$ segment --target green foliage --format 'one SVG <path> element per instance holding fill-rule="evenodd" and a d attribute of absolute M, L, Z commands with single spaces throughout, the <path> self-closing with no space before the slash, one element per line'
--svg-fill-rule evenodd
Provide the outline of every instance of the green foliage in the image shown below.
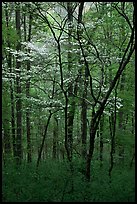
<path fill-rule="evenodd" d="M 3 41 L 5 44 L 2 45 L 6 47 L 7 46 L 9 45 L 7 44 L 6 43 L 10 43 L 10 48 L 14 48 L 14 50 L 16 46 L 19 39 L 19 38 L 15 29 L 16 28 L 12 26 L 12 24 L 11 22 L 9 26 L 8 27 L 8 29 L 5 22 L 6 21 L 2 22 L 2 35 Z"/>
<path fill-rule="evenodd" d="M 107 101 L 107 105 L 104 111 L 104 119 L 103 130 L 98 126 L 98 137 L 95 138 L 95 145 L 93 157 L 91 165 L 91 182 L 85 181 L 85 163 L 81 158 L 82 102 L 84 98 L 87 105 L 87 143 L 84 148 L 88 150 L 89 144 L 90 130 L 93 108 L 96 112 L 100 106 L 100 102 L 95 105 L 91 92 L 91 85 L 89 80 L 86 87 L 84 83 L 85 77 L 85 59 L 88 63 L 90 73 L 92 77 L 92 86 L 95 97 L 101 102 L 104 98 L 110 87 L 110 83 L 114 78 L 117 71 L 128 42 L 131 32 L 128 23 L 117 11 L 113 6 L 117 6 L 121 9 L 121 2 L 112 4 L 105 2 L 91 2 L 91 9 L 84 7 L 83 17 L 81 27 L 80 39 L 85 57 L 82 53 L 77 33 L 77 20 L 76 9 L 73 16 L 72 31 L 73 36 L 68 36 L 67 9 L 61 6 L 61 3 L 55 2 L 28 2 L 21 3 L 21 51 L 17 53 L 16 46 L 19 39 L 16 30 L 16 2 L 8 3 L 3 2 L 2 36 L 3 40 L 3 81 L 2 104 L 2 112 L 3 126 L 5 137 L 9 136 L 9 140 L 12 149 L 13 145 L 12 124 L 12 105 L 14 105 L 15 125 L 15 138 L 17 135 L 16 119 L 17 112 L 16 107 L 18 86 L 16 81 L 18 75 L 17 56 L 20 61 L 20 74 L 22 109 L 22 133 L 23 161 L 22 165 L 18 167 L 14 165 L 13 154 L 13 149 L 8 156 L 5 151 L 3 158 L 4 162 L 2 174 L 3 180 L 3 202 L 10 202 L 83 202 L 134 202 L 135 198 L 135 194 L 134 181 L 135 173 L 133 168 L 129 169 L 129 165 L 134 151 L 134 121 L 133 117 L 135 108 L 134 97 L 135 84 L 134 55 L 130 58 L 130 61 L 124 71 L 125 77 L 123 84 L 124 88 L 120 90 L 121 80 L 117 89 L 117 105 L 115 144 L 114 165 L 111 177 L 111 183 L 108 174 L 110 162 L 110 152 L 111 146 L 110 123 L 109 118 L 114 111 L 115 101 L 115 91 L 113 90 Z M 66 95 L 68 98 L 68 108 L 67 113 L 75 113 L 72 130 L 73 130 L 73 165 L 74 169 L 70 169 L 70 165 L 66 160 L 66 153 L 64 145 L 66 127 L 65 129 L 66 120 L 64 112 L 66 103 Z M 30 134 L 32 153 L 32 161 L 36 162 L 49 113 L 49 111 L 56 112 L 51 119 L 46 137 L 40 165 L 36 172 L 36 163 L 27 164 L 26 160 L 28 142 L 27 137 L 26 112 L 30 120 Z M 132 18 L 133 4 L 125 3 L 125 13 L 132 25 Z M 102 131 L 103 151 L 103 166 L 100 168 L 100 136 Z M 53 146 L 56 146 L 58 160 L 52 160 L 53 150 Z M 27 80 L 30 84 L 29 92 L 26 98 L 26 90 Z M 121 163 L 119 156 L 120 149 L 124 150 Z M 26 39 L 29 34 L 29 27 L 31 27 L 30 43 Z M 54 133 L 57 129 L 56 140 L 56 145 L 54 139 Z M 123 112 L 123 116 L 119 119 L 119 111 Z M 8 13 L 8 25 L 6 21 L 6 10 Z M 31 13 L 32 19 L 31 24 L 28 20 Z M 11 86 L 11 80 L 13 91 L 13 102 L 11 95 L 12 91 Z M 30 71 L 27 70 L 28 64 L 30 65 Z M 56 115 L 57 123 L 53 120 Z M 83 98 L 86 91 L 88 95 Z M 75 94 L 76 89 L 77 84 L 77 94 Z M 119 123 L 122 127 L 119 129 Z M 5 147 L 4 140 L 3 150 Z"/>
<path fill-rule="evenodd" d="M 73 174 L 70 173 L 69 166 L 67 162 L 60 162 L 48 160 L 40 164 L 38 171 L 37 171 L 34 163 L 28 165 L 24 163 L 19 168 L 10 163 L 3 167 L 3 201 L 6 202 L 69 202 L 67 201 L 74 202 L 112 202 L 134 202 L 135 191 L 134 180 L 134 169 L 123 168 L 122 166 L 119 166 L 113 170 L 111 184 L 108 174 L 106 165 L 101 170 L 99 166 L 99 162 L 94 162 L 92 165 L 94 166 L 93 170 L 92 179 L 90 183 L 84 180 L 84 176 L 80 173 L 77 167 L 76 162 Z M 72 192 L 72 179 L 73 181 L 73 186 L 74 190 Z"/>

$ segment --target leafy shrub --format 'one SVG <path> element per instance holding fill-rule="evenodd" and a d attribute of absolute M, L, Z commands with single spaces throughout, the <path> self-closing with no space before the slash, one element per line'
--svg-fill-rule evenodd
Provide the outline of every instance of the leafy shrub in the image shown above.
<path fill-rule="evenodd" d="M 30 164 L 24 164 L 17 169 L 15 165 L 9 164 L 3 167 L 3 183 L 2 181 L 3 189 L 3 201 L 6 202 L 45 202 L 43 201 L 50 202 L 88 202 L 133 202 L 135 199 L 134 176 L 134 169 L 123 168 L 119 166 L 119 167 L 113 169 L 111 183 L 108 174 L 108 167 L 104 165 L 101 169 L 98 161 L 92 162 L 92 175 L 91 182 L 86 181 L 83 174 L 79 171 L 80 163 L 77 161 L 73 164 L 75 168 L 73 172 L 70 171 L 68 162 L 57 162 L 52 160 L 48 160 L 45 162 L 41 163 L 37 171 L 34 163 Z"/>

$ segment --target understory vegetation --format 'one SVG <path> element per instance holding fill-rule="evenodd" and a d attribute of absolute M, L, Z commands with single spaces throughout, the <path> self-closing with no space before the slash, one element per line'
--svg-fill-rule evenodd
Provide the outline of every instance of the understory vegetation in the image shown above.
<path fill-rule="evenodd" d="M 108 172 L 108 162 L 104 163 L 102 168 L 100 168 L 100 164 L 98 160 L 93 161 L 92 176 L 90 183 L 86 181 L 81 168 L 81 161 L 79 162 L 75 161 L 74 164 L 75 167 L 72 175 L 70 172 L 69 165 L 67 161 L 61 162 L 51 160 L 47 160 L 42 162 L 37 171 L 34 163 L 30 164 L 23 163 L 20 167 L 18 167 L 9 162 L 4 168 L 3 175 L 3 201 L 6 202 L 70 202 L 135 202 L 135 168 L 128 165 L 118 165 L 113 168 L 111 181 Z"/>

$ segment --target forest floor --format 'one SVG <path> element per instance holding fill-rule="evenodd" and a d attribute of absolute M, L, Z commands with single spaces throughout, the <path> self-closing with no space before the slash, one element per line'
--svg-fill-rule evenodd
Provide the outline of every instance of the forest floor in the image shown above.
<path fill-rule="evenodd" d="M 90 182 L 88 182 L 84 179 L 84 175 L 80 171 L 80 162 L 74 162 L 74 167 L 73 176 L 66 161 L 62 162 L 58 162 L 50 159 L 42 162 L 36 172 L 36 164 L 33 163 L 29 164 L 24 163 L 19 167 L 14 166 L 13 163 L 8 163 L 7 165 L 3 165 L 2 182 L 2 186 L 3 202 L 135 202 L 135 171 L 134 166 L 131 168 L 127 166 L 118 165 L 113 167 L 111 178 L 111 183 L 108 173 L 108 166 L 104 163 L 101 168 L 98 161 L 94 161 L 91 169 L 92 171 L 92 178 Z"/>

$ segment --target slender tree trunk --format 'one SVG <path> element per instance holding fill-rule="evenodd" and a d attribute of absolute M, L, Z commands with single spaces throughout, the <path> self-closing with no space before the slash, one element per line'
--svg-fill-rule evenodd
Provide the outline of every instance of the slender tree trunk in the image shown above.
<path fill-rule="evenodd" d="M 52 155 L 53 159 L 57 159 L 58 157 L 58 120 L 55 116 L 54 118 L 54 122 L 53 137 L 53 150 Z"/>
<path fill-rule="evenodd" d="M 75 96 L 76 98 L 78 89 L 79 75 L 73 85 L 71 81 L 68 86 L 69 86 L 68 91 L 68 104 L 70 107 L 68 108 L 67 119 L 67 130 L 68 128 L 67 135 L 68 139 L 67 143 L 69 152 L 69 160 L 72 160 L 73 154 L 73 132 L 74 120 L 75 112 L 76 102 L 74 96 Z M 73 46 L 72 45 L 72 36 L 71 36 L 73 29 L 73 24 L 72 26 L 73 20 L 73 14 L 74 10 L 73 3 L 71 2 L 67 2 L 68 21 L 68 71 L 71 72 L 73 65 L 73 59 L 74 61 L 72 50 Z"/>
<path fill-rule="evenodd" d="M 87 151 L 86 145 L 87 141 L 87 101 L 86 103 L 87 95 L 87 91 L 89 82 L 87 72 L 85 67 L 85 76 L 83 76 L 83 90 L 82 99 L 81 108 L 82 106 L 81 115 L 81 134 L 82 148 L 81 152 L 82 154 L 82 158 L 85 160 L 86 159 Z M 79 40 L 79 42 L 81 42 L 83 30 L 81 27 L 82 19 L 82 14 L 84 6 L 84 2 L 81 2 L 79 6 L 78 15 L 78 20 L 77 33 Z M 81 52 L 79 52 L 79 57 L 78 55 L 79 60 L 79 64 L 84 63 L 83 61 L 82 63 L 81 56 Z M 80 75 L 82 74 L 82 66 L 79 71 Z"/>
<path fill-rule="evenodd" d="M 126 126 L 125 121 L 124 121 L 126 116 L 125 115 L 123 110 L 121 108 L 119 111 L 119 116 L 118 114 L 119 120 L 119 132 L 124 133 L 124 130 Z M 125 88 L 125 81 L 126 79 L 125 72 L 123 72 L 120 78 L 120 93 L 123 93 Z M 124 160 L 124 146 L 125 145 L 121 144 L 119 146 L 119 162 L 122 162 L 123 164 Z M 121 34 L 119 38 L 119 41 L 122 42 L 125 38 L 126 35 L 125 30 L 124 24 L 122 24 L 121 27 Z M 121 3 L 121 9 L 125 10 L 124 9 L 124 6 L 122 1 Z M 120 56 L 118 57 L 121 57 L 121 53 Z M 122 136 L 122 135 L 123 134 L 119 135 Z M 124 19 L 123 20 L 124 22 Z"/>
<path fill-rule="evenodd" d="M 89 147 L 89 151 L 87 155 L 86 162 L 86 177 L 87 181 L 90 181 L 91 175 L 91 171 L 90 173 L 91 167 L 91 162 L 93 154 L 95 141 L 95 137 L 97 129 L 97 125 L 94 114 L 94 112 L 93 110 L 92 117 L 90 128 L 90 140 Z"/>
<path fill-rule="evenodd" d="M 100 121 L 100 167 L 102 167 L 103 163 L 103 132 L 104 120 L 104 116 L 103 113 Z"/>
<path fill-rule="evenodd" d="M 29 164 L 32 160 L 31 147 L 31 132 L 30 117 L 30 106 L 27 100 L 28 107 L 27 105 L 26 114 L 26 121 L 27 137 L 27 161 Z M 30 76 L 29 78 L 30 72 L 29 74 L 31 66 L 29 59 L 27 62 L 27 73 L 26 88 L 26 98 L 29 99 L 30 95 Z M 31 30 L 32 24 L 31 26 L 32 22 L 32 14 L 30 14 L 29 17 L 29 23 L 28 38 L 28 42 L 30 42 L 31 38 Z M 26 34 L 26 30 L 25 26 L 26 28 L 25 21 L 24 23 L 25 32 Z M 30 53 L 30 50 L 28 50 L 28 53 Z M 23 19 L 25 20 L 25 18 Z"/>
<path fill-rule="evenodd" d="M 114 163 L 114 159 L 115 147 L 114 134 L 113 130 L 114 122 L 114 115 L 112 112 L 111 115 L 109 117 L 109 122 L 110 130 L 111 144 L 110 156 L 110 160 L 109 175 L 111 179 L 111 172 L 113 168 Z"/>
<path fill-rule="evenodd" d="M 135 134 L 135 118 L 134 111 L 133 111 L 131 116 L 132 118 L 131 124 L 132 124 L 131 126 L 131 130 L 133 139 L 136 139 L 134 138 Z M 130 169 L 133 165 L 133 161 L 135 160 L 135 149 L 134 151 L 135 147 L 136 146 L 132 145 L 132 158 L 130 164 Z"/>
<path fill-rule="evenodd" d="M 130 169 L 132 167 L 133 163 L 133 162 L 135 159 L 135 154 L 134 152 L 130 163 Z"/>
<path fill-rule="evenodd" d="M 115 146 L 115 141 L 116 127 L 116 115 L 117 117 L 116 113 L 117 105 L 116 107 L 117 94 L 117 90 L 118 82 L 117 85 L 115 89 L 115 100 L 114 109 L 114 113 L 112 113 L 111 118 L 111 125 L 110 123 L 111 127 L 111 146 L 110 157 L 110 161 L 109 176 L 111 180 L 111 174 L 114 164 L 114 160 Z"/>
<path fill-rule="evenodd" d="M 12 138 L 13 154 L 14 157 L 16 157 L 16 145 L 15 141 L 16 143 L 15 132 L 15 110 L 14 95 L 14 87 L 13 89 L 14 83 L 14 79 L 11 78 L 10 83 L 10 90 L 11 106 L 11 124 Z M 9 69 L 10 69 L 10 73 L 12 73 L 13 69 L 12 71 L 12 56 L 10 52 L 7 57 L 7 61 Z M 6 17 L 6 24 L 8 30 L 9 28 L 9 17 L 7 5 L 6 3 L 5 15 Z M 7 43 L 9 48 L 11 47 L 10 41 L 9 38 Z"/>
<path fill-rule="evenodd" d="M 4 148 L 4 154 L 5 152 L 4 156 L 7 156 L 5 155 L 9 156 L 10 153 L 11 155 L 11 149 L 10 134 L 10 130 L 9 126 L 10 128 L 9 121 L 5 119 L 4 118 L 3 125 L 3 134 Z"/>
<path fill-rule="evenodd" d="M 83 96 L 82 103 L 81 119 L 81 130 L 82 146 L 82 155 L 83 159 L 86 159 L 87 149 L 86 150 L 87 136 L 87 103 L 85 99 L 87 99 L 87 91 L 88 83 L 88 79 L 89 78 L 85 77 L 84 84 Z"/>
<path fill-rule="evenodd" d="M 67 135 L 68 139 L 67 143 L 68 147 L 70 160 L 72 160 L 73 150 L 73 124 L 75 112 L 75 102 L 73 96 L 73 88 L 74 88 L 72 83 L 70 81 L 68 92 L 68 100 L 70 107 L 69 109 L 68 107 L 67 122 L 67 127 L 68 131 Z M 68 71 L 70 72 L 72 68 L 72 52 L 71 54 L 72 46 L 72 39 L 71 35 L 72 33 L 73 13 L 72 3 L 71 2 L 67 2 L 68 21 Z"/>
<path fill-rule="evenodd" d="M 132 116 L 132 130 L 131 131 L 134 136 L 135 133 L 135 116 L 133 111 Z"/>
<path fill-rule="evenodd" d="M 15 110 L 14 95 L 13 84 L 12 80 L 10 85 L 11 99 L 11 119 L 12 133 L 12 139 L 13 153 L 14 159 L 16 156 L 16 138 L 15 123 Z"/>
<path fill-rule="evenodd" d="M 22 159 L 23 155 L 22 148 L 22 108 L 21 91 L 21 80 L 20 76 L 21 70 L 21 62 L 17 61 L 19 60 L 19 57 L 17 57 L 16 64 L 16 87 L 17 91 L 16 104 L 16 111 L 17 117 L 16 115 L 17 121 L 17 136 L 16 140 L 17 160 L 17 164 L 21 164 Z M 17 45 L 16 49 L 18 53 L 21 49 L 21 26 L 20 22 L 21 18 L 20 13 L 20 3 L 16 3 L 16 28 L 19 39 Z"/>
<path fill-rule="evenodd" d="M 121 133 L 124 132 L 125 127 L 126 125 L 124 123 L 124 117 L 125 119 L 124 113 L 122 109 L 119 110 L 119 116 L 118 114 L 119 118 L 119 130 Z M 119 146 L 119 161 L 123 163 L 124 161 L 124 147 L 121 143 Z M 125 74 L 124 72 L 121 76 L 120 87 L 120 92 L 123 92 L 124 90 L 125 84 L 124 86 L 125 82 Z"/>
<path fill-rule="evenodd" d="M 48 128 L 52 114 L 50 111 L 50 114 L 49 114 L 47 122 L 45 126 L 45 129 L 42 141 L 38 155 L 37 164 L 37 169 L 41 160 L 42 152 L 44 147 L 44 143 L 46 138 Z"/>

